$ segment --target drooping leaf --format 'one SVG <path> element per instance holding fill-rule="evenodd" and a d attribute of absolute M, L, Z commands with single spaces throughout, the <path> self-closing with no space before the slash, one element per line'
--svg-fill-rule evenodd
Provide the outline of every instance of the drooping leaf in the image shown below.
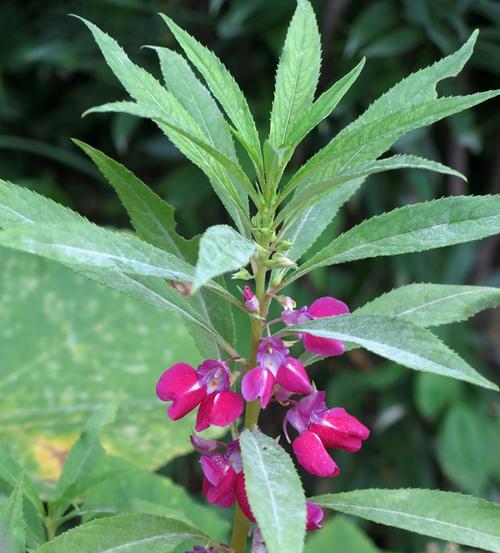
<path fill-rule="evenodd" d="M 132 98 L 136 100 L 135 115 L 154 119 L 174 143 L 188 158 L 205 172 L 211 181 L 216 192 L 242 232 L 249 227 L 245 221 L 245 201 L 241 202 L 219 161 L 210 155 L 217 151 L 206 144 L 206 136 L 195 120 L 177 99 L 148 72 L 132 63 L 118 43 L 92 23 L 79 17 L 91 31 L 110 68 Z M 135 106 L 127 102 L 115 104 L 115 109 Z M 112 105 L 107 105 L 108 111 Z M 220 158 L 225 157 L 219 153 Z"/>
<path fill-rule="evenodd" d="M 366 60 L 363 58 L 356 67 L 321 94 L 319 98 L 311 104 L 307 110 L 296 123 L 291 132 L 288 142 L 290 148 L 294 148 L 300 141 L 324 119 L 329 116 L 340 101 L 356 80 L 362 70 Z"/>
<path fill-rule="evenodd" d="M 101 441 L 105 448 L 151 469 L 159 466 L 176 456 L 190 451 L 189 437 L 194 419 L 190 416 L 174 424 L 167 417 L 164 406 L 156 397 L 154 389 L 157 378 L 172 364 L 180 360 L 195 366 L 200 360 L 192 341 L 178 317 L 99 286 L 68 269 L 43 259 L 2 249 L 0 253 L 0 311 L 2 315 L 0 379 L 2 398 L 0 405 L 0 445 L 8 450 L 30 472 L 39 478 L 55 481 L 59 477 L 63 462 L 90 414 L 115 397 L 122 397 L 116 422 L 104 428 Z M 18 406 L 21 397 L 24 406 Z"/>
<path fill-rule="evenodd" d="M 303 549 L 305 530 L 306 507 L 304 494 L 299 477 L 289 456 L 273 439 L 258 431 L 245 430 L 240 437 L 240 442 L 243 460 L 245 479 L 245 485 L 251 507 L 266 544 L 269 553 L 281 553 L 285 550 L 289 553 L 301 553 Z"/>
<path fill-rule="evenodd" d="M 203 235 L 200 241 L 199 253 L 193 285 L 193 291 L 195 291 L 214 277 L 229 271 L 235 271 L 247 265 L 255 251 L 255 245 L 246 239 L 229 226 L 225 225 L 218 225 L 208 228 Z"/>
<path fill-rule="evenodd" d="M 440 466 L 449 479 L 467 493 L 482 494 L 486 492 L 488 482 L 493 478 L 498 467 L 498 461 L 500 454 L 499 430 L 496 421 L 482 413 L 480 409 L 459 403 L 449 409 L 441 426 L 438 439 L 437 452 Z"/>
<path fill-rule="evenodd" d="M 207 544 L 210 540 L 202 532 L 178 520 L 157 515 L 147 514 L 124 514 L 104 519 L 99 519 L 77 527 L 64 533 L 55 539 L 35 550 L 38 553 L 68 553 L 68 551 L 78 551 L 82 553 L 117 553 L 125 551 L 129 553 L 169 553 L 186 540 L 197 539 L 203 544 Z"/>
<path fill-rule="evenodd" d="M 246 99 L 232 76 L 215 54 L 202 45 L 185 31 L 178 26 L 169 18 L 161 13 L 162 17 L 175 37 L 188 58 L 201 73 L 211 91 L 223 108 L 237 131 L 237 135 L 247 150 L 258 171 L 262 172 L 262 157 L 259 139 L 255 124 Z"/>
<path fill-rule="evenodd" d="M 159 197 L 137 177 L 122 165 L 99 151 L 80 141 L 75 141 L 91 158 L 117 192 L 131 219 L 132 224 L 140 237 L 151 244 L 183 259 L 193 265 L 196 261 L 200 239 L 186 240 L 177 234 L 173 207 Z M 211 326 L 229 343 L 234 343 L 234 323 L 230 304 L 206 289 L 193 297 L 184 300 L 171 291 L 166 290 L 177 304 L 180 310 L 192 309 L 189 317 L 186 317 L 189 330 L 202 354 L 208 358 L 219 358 L 224 355 L 219 343 L 203 327 Z M 193 323 L 193 317 L 206 321 L 206 324 Z M 165 291 L 164 283 L 159 283 L 164 293 Z"/>
<path fill-rule="evenodd" d="M 497 234 L 500 230 L 500 196 L 454 196 L 428 202 L 406 206 L 367 220 L 345 232 L 301 266 L 293 276 L 293 280 L 315 268 L 360 259 L 378 256 L 391 255 L 427 250 L 474 240 Z"/>
<path fill-rule="evenodd" d="M 4 550 L 5 546 L 7 553 L 24 553 L 26 542 L 26 531 L 23 513 L 23 485 L 24 475 L 22 475 L 16 486 L 7 500 L 0 510 L 0 550 Z"/>
<path fill-rule="evenodd" d="M 309 333 L 313 335 L 353 343 L 386 358 L 413 369 L 420 370 L 454 378 L 492 389 L 498 389 L 496 385 L 486 379 L 477 372 L 429 331 L 403 320 L 384 316 L 351 314 L 340 316 L 317 319 L 298 324 L 281 331 L 281 334 L 296 333 Z"/>
<path fill-rule="evenodd" d="M 435 326 L 462 321 L 467 319 L 484 309 L 500 306 L 500 290 L 492 287 L 456 285 L 445 285 L 424 283 L 420 284 L 416 283 L 397 288 L 377 298 L 357 309 L 354 313 L 366 315 L 374 314 L 402 318 L 418 326 L 427 327 Z"/>
<path fill-rule="evenodd" d="M 62 472 L 55 489 L 55 508 L 61 510 L 61 515 L 66 506 L 76 497 L 87 489 L 92 481 L 91 476 L 103 459 L 105 452 L 100 443 L 102 427 L 114 422 L 119 402 L 115 400 L 104 404 L 90 416 L 80 436 L 70 451 L 64 464 Z"/>
<path fill-rule="evenodd" d="M 343 493 L 318 496 L 312 500 L 323 506 L 343 513 L 360 517 L 381 524 L 392 526 L 428 536 L 472 547 L 477 547 L 495 552 L 500 552 L 500 505 L 485 500 L 459 494 L 434 490 L 414 489 L 391 490 L 381 489 L 368 489 Z"/>
<path fill-rule="evenodd" d="M 311 105 L 318 81 L 321 61 L 321 41 L 314 12 L 308 0 L 299 0 L 288 30 L 277 70 L 274 99 L 272 107 L 269 140 L 274 146 L 279 147 L 289 141 L 290 134 L 297 125 Z"/>

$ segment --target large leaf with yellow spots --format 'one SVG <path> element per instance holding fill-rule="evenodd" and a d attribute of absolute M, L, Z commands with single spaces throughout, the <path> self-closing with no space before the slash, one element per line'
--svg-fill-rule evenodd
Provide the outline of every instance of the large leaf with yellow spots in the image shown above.
<path fill-rule="evenodd" d="M 194 422 L 190 417 L 174 423 L 167 419 L 164 407 L 155 396 L 155 383 L 162 371 L 176 360 L 195 364 L 199 359 L 192 341 L 180 320 L 175 315 L 161 311 L 100 286 L 51 261 L 0 248 L 0 443 L 36 477 L 52 480 L 57 478 L 69 449 L 77 438 L 91 412 L 118 394 L 121 400 L 116 422 L 103 431 L 103 445 L 108 450 L 153 468 L 190 449 L 188 436 Z"/>

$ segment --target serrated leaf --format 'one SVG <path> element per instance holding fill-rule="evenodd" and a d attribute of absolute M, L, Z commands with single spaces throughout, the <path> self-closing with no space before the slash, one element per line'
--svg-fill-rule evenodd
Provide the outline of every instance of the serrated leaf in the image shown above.
<path fill-rule="evenodd" d="M 313 320 L 289 327 L 281 332 L 281 334 L 309 333 L 316 336 L 334 339 L 353 343 L 386 358 L 413 369 L 420 370 L 454 378 L 492 389 L 498 389 L 496 385 L 486 379 L 478 373 L 430 332 L 423 328 L 414 325 L 406 321 L 384 316 L 352 314 Z"/>
<path fill-rule="evenodd" d="M 456 285 L 424 284 L 415 283 L 395 289 L 377 298 L 357 309 L 354 313 L 366 315 L 372 314 L 383 315 L 405 319 L 418 326 L 430 327 L 462 321 L 467 319 L 484 309 L 500 306 L 500 289 L 491 287 Z"/>
<path fill-rule="evenodd" d="M 132 224 L 140 237 L 151 244 L 194 264 L 196 260 L 199 244 L 199 238 L 186 240 L 177 234 L 173 207 L 164 201 L 139 179 L 122 165 L 90 146 L 80 141 L 75 141 L 91 158 L 105 177 L 117 192 L 131 219 Z M 193 324 L 193 317 L 200 319 L 198 314 L 202 314 L 203 327 L 211 326 L 229 343 L 234 343 L 234 323 L 230 304 L 206 289 L 194 297 L 184 301 L 170 291 L 170 296 L 187 317 L 187 324 L 201 354 L 209 358 L 219 358 L 223 356 L 221 346 L 198 323 Z M 185 312 L 189 308 L 193 308 L 193 312 Z"/>
<path fill-rule="evenodd" d="M 428 202 L 406 206 L 367 220 L 344 233 L 302 265 L 293 277 L 294 280 L 300 276 L 318 267 L 371 257 L 416 252 L 475 240 L 497 234 L 500 230 L 500 196 L 455 196 Z"/>
<path fill-rule="evenodd" d="M 0 332 L 0 385 L 2 389 L 2 401 L 0 405 L 0 444 L 38 479 L 56 481 L 60 474 L 63 462 L 90 414 L 116 396 L 122 397 L 116 422 L 104 428 L 101 441 L 104 448 L 133 461 L 146 468 L 153 469 L 191 450 L 189 438 L 194 419 L 190 416 L 174 424 L 168 419 L 164 407 L 154 394 L 155 381 L 168 366 L 181 360 L 196 367 L 200 360 L 193 342 L 178 317 L 99 286 L 68 269 L 47 260 L 0 248 L 0 310 L 2 321 Z"/>
<path fill-rule="evenodd" d="M 193 292 L 205 284 L 214 277 L 230 271 L 235 271 L 247 265 L 255 251 L 255 245 L 246 239 L 229 226 L 225 225 L 217 225 L 208 228 L 201 238 L 200 243 L 198 259 L 195 270 L 195 277 L 193 283 Z"/>
<path fill-rule="evenodd" d="M 276 148 L 288 142 L 292 130 L 304 116 L 304 112 L 308 110 L 312 102 L 318 81 L 321 61 L 321 41 L 314 12 L 308 0 L 299 0 L 294 14 L 288 29 L 277 71 L 274 98 L 272 107 L 269 140 Z"/>
<path fill-rule="evenodd" d="M 113 422 L 116 416 L 119 401 L 115 400 L 103 404 L 101 408 L 90 416 L 79 438 L 70 451 L 63 467 L 61 475 L 56 484 L 54 508 L 59 510 L 61 515 L 65 507 L 75 498 L 88 488 L 92 471 L 96 469 L 106 453 L 100 443 L 102 427 Z"/>
<path fill-rule="evenodd" d="M 133 64 L 118 43 L 92 23 L 82 18 L 78 18 L 90 29 L 110 68 L 132 98 L 137 101 L 136 109 L 128 112 L 143 117 L 153 118 L 164 122 L 156 121 L 160 127 L 181 151 L 207 174 L 216 192 L 242 232 L 247 228 L 245 205 L 246 196 L 242 203 L 218 160 L 211 155 L 207 156 L 207 150 L 213 154 L 209 144 L 205 144 L 206 137 L 203 131 L 194 119 L 186 110 L 181 103 L 150 74 L 142 68 Z M 92 112 L 131 107 L 127 101 L 104 106 L 97 110 L 88 110 Z M 208 147 L 200 150 L 200 145 Z"/>
<path fill-rule="evenodd" d="M 300 480 L 292 461 L 288 454 L 271 438 L 258 431 L 245 430 L 240 436 L 240 443 L 242 454 L 245 478 L 245 485 L 251 507 L 266 544 L 269 553 L 302 553 L 305 534 L 306 507 L 304 494 Z"/>
<path fill-rule="evenodd" d="M 414 489 L 391 490 L 385 489 L 369 489 L 319 496 L 312 499 L 322 506 L 337 511 L 356 516 L 378 523 L 399 528 L 420 534 L 468 546 L 481 548 L 495 552 L 500 552 L 500 505 L 485 500 L 459 494 L 434 490 Z"/>
<path fill-rule="evenodd" d="M 225 111 L 237 131 L 237 136 L 242 142 L 253 161 L 258 171 L 262 172 L 262 157 L 259 139 L 255 124 L 246 99 L 232 76 L 215 54 L 202 45 L 185 31 L 178 26 L 167 16 L 160 14 L 190 61 L 197 68 L 204 78 L 208 86 Z"/>
<path fill-rule="evenodd" d="M 202 532 L 180 521 L 162 516 L 149 514 L 124 514 L 93 521 L 70 530 L 48 543 L 37 549 L 35 553 L 66 553 L 77 550 L 81 553 L 116 553 L 125 551 L 129 553 L 169 553 L 186 540 L 193 539 L 199 539 L 202 543 L 206 544 L 210 541 Z"/>
<path fill-rule="evenodd" d="M 22 475 L 6 502 L 0 510 L 0 550 L 6 547 L 8 553 L 25 553 L 26 535 L 25 523 L 23 513 L 23 485 L 24 475 Z"/>
<path fill-rule="evenodd" d="M 356 67 L 321 94 L 319 98 L 311 104 L 307 110 L 295 124 L 290 134 L 288 141 L 289 147 L 293 149 L 300 141 L 324 119 L 329 116 L 356 80 L 360 73 L 365 63 L 364 57 Z"/>

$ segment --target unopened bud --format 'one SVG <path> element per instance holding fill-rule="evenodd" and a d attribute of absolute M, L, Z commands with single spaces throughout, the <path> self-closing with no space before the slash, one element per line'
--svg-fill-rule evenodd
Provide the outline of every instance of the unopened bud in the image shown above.
<path fill-rule="evenodd" d="M 276 296 L 276 298 L 279 302 L 284 308 L 286 310 L 290 311 L 295 309 L 296 307 L 296 303 L 291 297 L 287 296 Z"/>
<path fill-rule="evenodd" d="M 297 268 L 297 264 L 293 261 L 288 258 L 284 255 L 278 252 L 279 253 L 274 254 L 272 260 L 275 264 L 274 265 L 275 267 L 286 268 Z"/>
<path fill-rule="evenodd" d="M 232 274 L 231 279 L 236 280 L 249 280 L 253 279 L 253 277 L 249 271 L 244 268 Z"/>
<path fill-rule="evenodd" d="M 293 244 L 293 242 L 287 240 L 283 240 L 279 242 L 276 249 L 280 252 L 289 250 Z"/>
<path fill-rule="evenodd" d="M 258 313 L 260 310 L 260 306 L 259 301 L 252 290 L 249 286 L 245 286 L 243 292 L 243 299 L 246 310 L 251 313 Z"/>
<path fill-rule="evenodd" d="M 207 440 L 195 435 L 190 436 L 191 443 L 193 447 L 196 451 L 202 455 L 208 455 L 216 450 L 219 444 L 217 441 L 211 440 Z"/>
<path fill-rule="evenodd" d="M 190 295 L 192 291 L 192 283 L 190 282 L 177 281 L 173 280 L 168 280 L 168 283 L 175 289 L 179 292 L 181 296 L 186 297 Z"/>

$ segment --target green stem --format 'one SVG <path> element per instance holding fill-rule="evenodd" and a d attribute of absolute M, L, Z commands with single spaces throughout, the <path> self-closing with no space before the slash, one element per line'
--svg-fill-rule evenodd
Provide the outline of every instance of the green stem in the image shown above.
<path fill-rule="evenodd" d="M 260 305 L 260 315 L 263 320 L 253 319 L 252 322 L 252 342 L 248 368 L 253 368 L 256 364 L 257 349 L 261 338 L 263 326 L 263 321 L 266 318 L 268 305 L 265 297 L 266 275 L 266 269 L 263 264 L 257 263 L 255 270 L 256 289 L 255 293 Z M 236 504 L 233 521 L 232 546 L 234 553 L 245 553 L 250 525 L 250 521 L 246 517 L 241 510 Z M 245 411 L 244 428 L 250 428 L 257 424 L 261 408 L 258 400 L 246 403 Z"/>

